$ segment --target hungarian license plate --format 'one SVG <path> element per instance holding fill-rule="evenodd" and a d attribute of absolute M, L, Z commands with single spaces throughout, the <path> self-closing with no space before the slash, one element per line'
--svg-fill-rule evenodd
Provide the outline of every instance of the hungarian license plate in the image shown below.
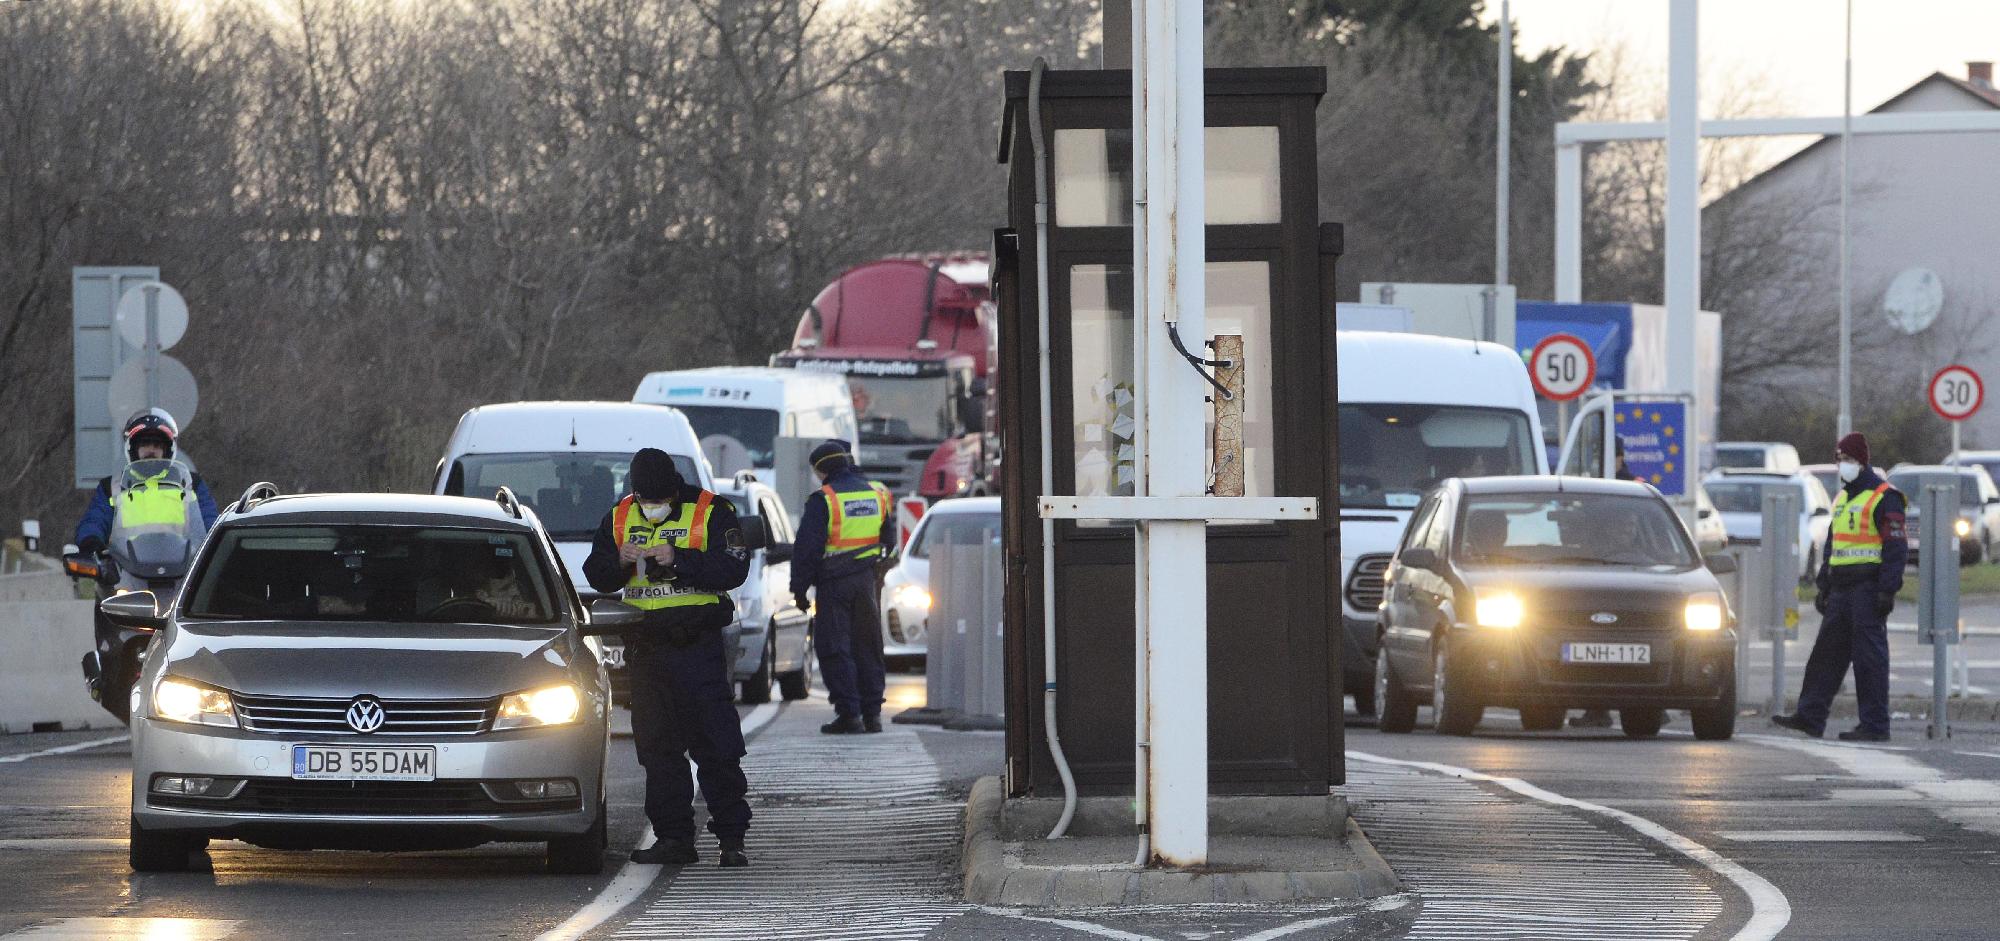
<path fill-rule="evenodd" d="M 1649 664 L 1651 660 L 1651 648 L 1649 644 L 1614 643 L 1564 643 L 1561 653 L 1563 662 L 1572 663 L 1617 664 Z"/>
<path fill-rule="evenodd" d="M 292 778 L 305 780 L 382 781 L 433 781 L 436 777 L 435 747 L 429 746 L 350 746 L 294 745 Z"/>

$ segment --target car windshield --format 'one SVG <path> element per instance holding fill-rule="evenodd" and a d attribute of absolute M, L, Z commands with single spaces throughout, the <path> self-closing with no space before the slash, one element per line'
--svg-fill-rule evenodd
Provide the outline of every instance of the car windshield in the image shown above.
<path fill-rule="evenodd" d="M 869 443 L 916 443 L 941 441 L 950 436 L 953 429 L 951 379 L 947 376 L 917 378 L 864 376 L 849 374 L 848 384 L 862 439 Z"/>
<path fill-rule="evenodd" d="M 779 412 L 771 409 L 746 408 L 706 405 L 678 405 L 678 409 L 687 417 L 710 460 L 713 471 L 719 476 L 732 476 L 739 471 L 754 468 L 769 468 L 775 466 L 775 450 L 780 422 Z"/>
<path fill-rule="evenodd" d="M 212 556 L 197 577 L 187 608 L 188 617 L 265 620 L 546 623 L 554 620 L 550 577 L 528 534 L 495 530 L 358 525 L 277 527 L 241 526 L 225 529 Z"/>
<path fill-rule="evenodd" d="M 1766 466 L 1765 451 L 1761 448 L 1729 447 L 1719 447 L 1716 453 L 1717 466 L 1723 468 L 1760 468 Z"/>
<path fill-rule="evenodd" d="M 1920 478 L 1917 473 L 1904 472 L 1889 474 L 1889 483 L 1904 495 L 1912 513 L 1916 512 L 1915 508 L 1918 503 L 1916 496 L 1920 491 Z M 1973 507 L 1981 504 L 1977 478 L 1969 474 L 1960 474 L 1958 478 L 1959 486 L 1959 501 L 1961 507 Z"/>
<path fill-rule="evenodd" d="M 1698 564 L 1693 550 L 1667 503 L 1659 498 L 1602 494 L 1472 494 L 1465 499 L 1456 544 L 1457 557 L 1466 564 L 1475 567 L 1548 564 L 1689 568 Z"/>
<path fill-rule="evenodd" d="M 928 518 L 913 537 L 905 553 L 912 558 L 927 559 L 934 545 L 995 543 L 999 540 L 1001 523 L 998 513 L 966 513 L 938 513 Z"/>
<path fill-rule="evenodd" d="M 623 453 L 551 452 L 464 454 L 447 483 L 446 494 L 486 497 L 505 485 L 523 502 L 533 508 L 553 538 L 566 542 L 590 540 L 604 516 L 628 490 L 627 477 L 631 454 Z M 694 461 L 686 455 L 673 454 L 674 465 L 686 481 L 700 480 Z"/>
<path fill-rule="evenodd" d="M 1414 508 L 1428 489 L 1443 479 L 1528 474 L 1537 471 L 1527 415 L 1503 409 L 1415 405 L 1345 404 L 1339 406 L 1340 502 L 1344 508 Z"/>
<path fill-rule="evenodd" d="M 1713 482 L 1707 485 L 1710 498 L 1717 509 L 1723 512 L 1762 513 L 1762 496 L 1764 488 L 1773 484 L 1762 482 L 1737 480 Z"/>

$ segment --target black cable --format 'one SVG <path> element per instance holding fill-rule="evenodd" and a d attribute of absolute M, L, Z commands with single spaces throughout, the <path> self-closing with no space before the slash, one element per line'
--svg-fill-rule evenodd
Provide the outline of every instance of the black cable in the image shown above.
<path fill-rule="evenodd" d="M 1168 321 L 1169 337 L 1176 350 L 1190 363 L 1191 367 L 1217 390 L 1225 401 L 1233 400 L 1233 393 L 1219 382 L 1215 377 L 1201 367 L 1228 368 L 1234 364 L 1229 360 L 1214 361 L 1198 358 L 1187 350 L 1178 334 L 1176 321 Z"/>

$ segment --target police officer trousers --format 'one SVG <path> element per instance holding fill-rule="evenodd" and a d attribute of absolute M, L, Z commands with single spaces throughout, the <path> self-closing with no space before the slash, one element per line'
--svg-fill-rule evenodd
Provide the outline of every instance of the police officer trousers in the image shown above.
<path fill-rule="evenodd" d="M 694 837 L 693 788 L 688 762 L 691 757 L 709 814 L 708 828 L 724 844 L 742 840 L 752 816 L 747 800 L 747 781 L 739 763 L 746 750 L 733 698 L 721 631 L 706 628 L 689 644 L 677 647 L 666 640 L 666 632 L 650 624 L 628 639 L 627 653 L 634 738 L 638 758 L 646 773 L 645 810 L 658 838 L 692 842 Z"/>
<path fill-rule="evenodd" d="M 1833 588 L 1827 596 L 1827 610 L 1809 657 L 1796 715 L 1813 729 L 1824 730 L 1833 697 L 1839 692 L 1851 662 L 1859 708 L 1859 727 L 1865 731 L 1886 733 L 1890 731 L 1887 709 L 1889 656 L 1885 616 L 1877 613 L 1878 590 L 1873 582 Z"/>
<path fill-rule="evenodd" d="M 872 570 L 865 570 L 825 580 L 817 585 L 812 629 L 820 673 L 836 711 L 843 717 L 878 717 L 884 700 L 885 671 L 876 577 Z"/>

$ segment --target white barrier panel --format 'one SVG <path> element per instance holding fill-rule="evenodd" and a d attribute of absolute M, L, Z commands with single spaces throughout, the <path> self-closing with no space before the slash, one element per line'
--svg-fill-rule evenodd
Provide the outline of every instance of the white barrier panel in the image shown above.
<path fill-rule="evenodd" d="M 0 643 L 7 653 L 0 657 L 0 731 L 11 733 L 32 731 L 38 724 L 59 723 L 62 729 L 122 727 L 88 695 L 78 661 L 93 645 L 93 602 L 74 600 L 20 602 L 0 604 Z M 56 579 L 67 586 L 67 579 L 57 574 Z"/>

